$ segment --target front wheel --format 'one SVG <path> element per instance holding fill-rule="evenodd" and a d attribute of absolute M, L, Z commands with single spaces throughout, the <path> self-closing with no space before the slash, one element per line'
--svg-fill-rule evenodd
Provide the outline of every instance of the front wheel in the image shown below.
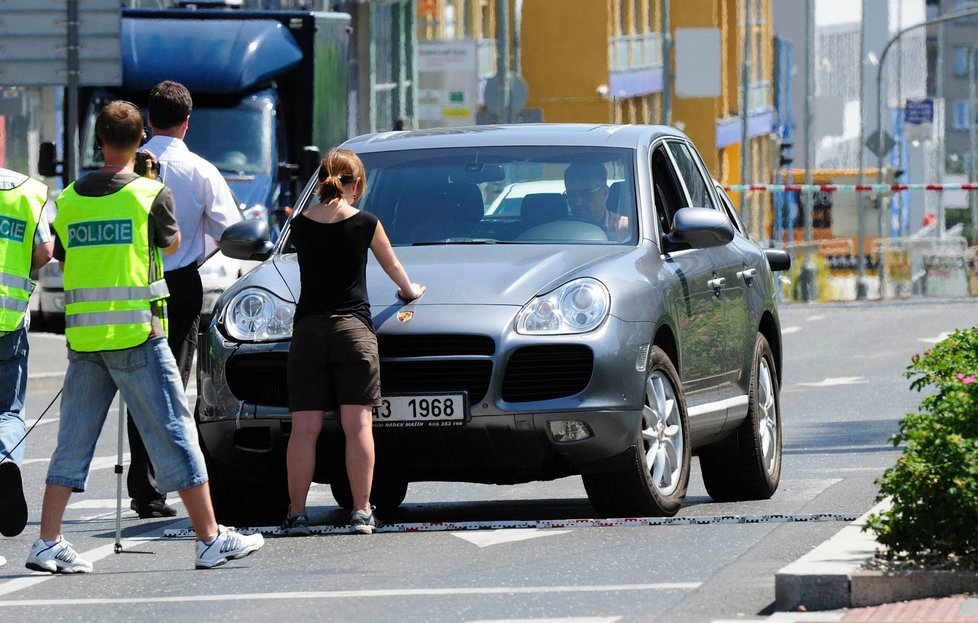
<path fill-rule="evenodd" d="M 704 453 L 700 458 L 701 469 L 707 491 L 714 500 L 723 502 L 766 499 L 771 497 L 779 486 L 782 460 L 782 432 L 779 385 L 775 367 L 773 353 L 766 339 L 758 333 L 756 340 L 747 416 L 736 432 L 734 451 Z"/>
<path fill-rule="evenodd" d="M 383 511 L 393 510 L 399 506 L 405 499 L 408 487 L 408 482 L 399 479 L 386 477 L 379 477 L 375 474 L 371 488 L 371 504 Z M 353 497 L 348 480 L 344 471 L 338 479 L 330 484 L 331 492 L 338 505 L 347 510 L 353 510 Z"/>
<path fill-rule="evenodd" d="M 653 346 L 645 386 L 645 401 L 641 423 L 636 435 L 636 443 L 630 450 L 633 463 L 626 471 L 607 473 L 585 474 L 582 478 L 590 501 L 598 514 L 606 517 L 672 516 L 676 514 L 683 504 L 688 484 L 691 454 L 687 413 L 681 385 L 677 371 L 665 352 L 658 347 Z"/>

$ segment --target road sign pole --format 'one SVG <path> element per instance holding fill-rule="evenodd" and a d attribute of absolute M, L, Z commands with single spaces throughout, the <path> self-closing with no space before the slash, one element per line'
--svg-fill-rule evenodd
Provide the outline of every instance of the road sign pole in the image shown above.
<path fill-rule="evenodd" d="M 66 181 L 70 182 L 77 179 L 79 170 L 78 129 L 78 104 L 79 62 L 79 0 L 67 0 L 67 83 L 66 87 L 67 113 L 67 143 L 65 147 L 65 158 L 64 162 Z"/>

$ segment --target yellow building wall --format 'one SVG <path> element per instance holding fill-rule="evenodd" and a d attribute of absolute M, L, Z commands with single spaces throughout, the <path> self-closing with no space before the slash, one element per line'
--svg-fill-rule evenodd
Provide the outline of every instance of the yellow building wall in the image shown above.
<path fill-rule="evenodd" d="M 609 73 L 608 47 L 610 19 L 609 2 L 600 0 L 532 0 L 523 4 L 522 27 L 522 74 L 528 85 L 529 96 L 526 108 L 541 108 L 545 122 L 610 122 L 613 113 L 611 100 L 602 97 L 598 90 L 601 85 L 606 85 Z"/>
<path fill-rule="evenodd" d="M 716 143 L 716 120 L 723 116 L 722 98 L 685 98 L 673 97 L 672 123 L 678 126 L 691 138 L 703 157 L 706 165 L 714 176 L 719 175 L 720 166 L 718 151 L 713 147 Z M 720 5 L 726 4 L 721 0 L 684 0 L 684 2 L 672 2 L 670 19 L 673 37 L 677 28 L 721 28 L 721 46 L 725 58 L 730 55 L 724 44 L 724 29 L 720 19 Z M 721 92 L 726 89 L 728 85 L 721 83 Z M 724 70 L 721 75 L 726 76 L 728 72 Z"/>

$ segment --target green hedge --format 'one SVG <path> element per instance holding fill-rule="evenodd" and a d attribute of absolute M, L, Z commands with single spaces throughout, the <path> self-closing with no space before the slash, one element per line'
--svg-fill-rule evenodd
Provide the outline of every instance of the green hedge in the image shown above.
<path fill-rule="evenodd" d="M 879 515 L 870 515 L 867 528 L 876 532 L 877 541 L 888 548 L 886 556 L 924 562 L 935 561 L 972 569 L 978 568 L 978 326 L 967 330 L 958 330 L 924 354 L 914 356 L 906 374 L 916 391 L 933 390 L 920 403 L 921 412 L 908 414 L 900 423 L 900 432 L 892 438 L 894 445 L 904 444 L 903 456 L 876 481 L 880 488 L 877 501 L 890 498 L 891 507 Z"/>

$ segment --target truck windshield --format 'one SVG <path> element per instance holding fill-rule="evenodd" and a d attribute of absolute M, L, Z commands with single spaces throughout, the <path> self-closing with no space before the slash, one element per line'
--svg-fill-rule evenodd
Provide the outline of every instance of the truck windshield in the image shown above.
<path fill-rule="evenodd" d="M 205 158 L 224 173 L 267 174 L 271 172 L 271 162 L 273 127 L 271 103 L 259 101 L 247 101 L 233 108 L 195 108 L 191 114 L 189 128 L 185 140 L 190 150 Z"/>
<path fill-rule="evenodd" d="M 185 141 L 190 150 L 205 158 L 225 174 L 270 174 L 272 170 L 272 148 L 273 126 L 272 103 L 262 99 L 249 99 L 233 107 L 216 107 L 200 106 L 193 109 Z M 104 165 L 101 151 L 97 149 L 94 134 L 95 120 L 99 111 L 92 107 L 85 124 L 86 134 L 82 145 L 83 155 L 82 168 L 87 169 L 97 169 Z"/>

